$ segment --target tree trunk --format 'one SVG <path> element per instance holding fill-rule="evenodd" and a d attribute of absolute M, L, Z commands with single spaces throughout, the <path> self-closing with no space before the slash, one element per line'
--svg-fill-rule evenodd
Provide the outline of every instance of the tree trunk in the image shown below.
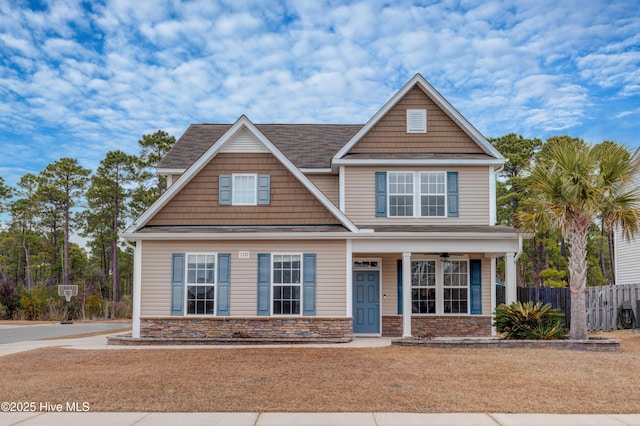
<path fill-rule="evenodd" d="M 607 273 L 606 263 L 605 260 L 604 245 L 605 235 L 608 239 L 608 235 L 605 234 L 605 230 L 604 223 L 601 227 L 601 237 L 599 245 L 599 262 L 603 277 L 608 280 Z"/>
<path fill-rule="evenodd" d="M 116 199 L 114 211 L 111 240 L 112 264 L 112 288 L 113 300 L 116 302 L 120 300 L 119 278 L 118 269 L 117 245 L 118 237 L 118 204 L 118 200 Z"/>
<path fill-rule="evenodd" d="M 574 218 L 568 229 L 568 239 L 570 243 L 569 268 L 570 277 L 571 309 L 570 339 L 575 340 L 584 340 L 588 339 L 587 323 L 586 316 L 586 298 L 585 294 L 587 271 L 587 240 L 588 236 L 589 220 L 582 215 L 578 215 L 578 217 Z"/>
<path fill-rule="evenodd" d="M 609 283 L 612 285 L 616 285 L 615 252 L 615 238 L 614 233 L 610 228 L 607 233 L 608 243 L 609 249 L 610 271 L 610 279 Z"/>
<path fill-rule="evenodd" d="M 67 286 L 69 278 L 69 229 L 70 211 L 70 207 L 68 199 L 69 195 L 67 191 L 67 200 L 65 203 L 65 215 L 64 228 L 63 243 L 64 247 L 63 256 L 63 276 L 62 283 Z"/>

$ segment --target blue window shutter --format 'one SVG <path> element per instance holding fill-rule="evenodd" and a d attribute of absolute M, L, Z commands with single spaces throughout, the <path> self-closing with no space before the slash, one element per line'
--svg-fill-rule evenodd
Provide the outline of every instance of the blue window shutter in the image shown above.
<path fill-rule="evenodd" d="M 219 175 L 219 205 L 232 205 L 232 175 Z"/>
<path fill-rule="evenodd" d="M 258 254 L 258 283 L 257 306 L 257 315 L 266 316 L 270 315 L 270 303 L 271 265 L 270 254 L 262 254 Z"/>
<path fill-rule="evenodd" d="M 459 199 L 458 192 L 458 172 L 447 172 L 447 182 L 448 212 L 447 217 L 459 217 L 458 204 Z"/>
<path fill-rule="evenodd" d="M 171 293 L 171 315 L 184 315 L 184 283 L 185 279 L 184 275 L 185 267 L 185 253 L 174 253 L 172 256 L 172 270 Z"/>
<path fill-rule="evenodd" d="M 270 205 L 270 175 L 257 175 L 257 205 Z"/>
<path fill-rule="evenodd" d="M 471 259 L 470 262 L 470 268 L 471 272 L 470 281 L 470 314 L 482 314 L 482 294 L 481 277 L 482 273 L 481 260 L 479 259 Z"/>
<path fill-rule="evenodd" d="M 397 262 L 397 311 L 398 315 L 403 315 L 403 307 L 402 284 L 403 277 L 402 272 L 402 259 L 398 259 Z"/>
<path fill-rule="evenodd" d="M 303 316 L 316 316 L 316 254 L 303 254 Z"/>
<path fill-rule="evenodd" d="M 376 172 L 376 217 L 387 217 L 387 172 Z"/>
<path fill-rule="evenodd" d="M 222 316 L 229 316 L 230 314 L 230 254 L 218 254 L 218 266 L 217 289 L 217 315 Z"/>

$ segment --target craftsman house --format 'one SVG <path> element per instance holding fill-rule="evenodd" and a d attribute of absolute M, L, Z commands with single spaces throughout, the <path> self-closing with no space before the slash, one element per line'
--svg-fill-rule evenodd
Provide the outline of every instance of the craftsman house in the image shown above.
<path fill-rule="evenodd" d="M 445 336 L 491 335 L 495 294 L 496 258 L 506 257 L 507 302 L 515 299 L 515 264 L 522 242 L 515 229 L 496 225 L 496 174 L 506 159 L 444 98 L 419 74 L 406 83 L 365 125 L 255 124 L 243 115 L 233 124 L 192 124 L 157 166 L 158 172 L 168 177 L 169 189 L 123 233 L 123 237 L 135 243 L 133 338 L 255 339 L 349 341 L 354 335 L 409 336 L 424 333 Z"/>

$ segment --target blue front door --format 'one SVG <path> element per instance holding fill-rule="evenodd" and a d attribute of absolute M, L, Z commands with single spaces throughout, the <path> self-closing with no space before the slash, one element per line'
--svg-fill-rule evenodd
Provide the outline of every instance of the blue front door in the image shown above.
<path fill-rule="evenodd" d="M 353 324 L 353 333 L 380 333 L 379 272 L 380 271 L 355 271 L 353 277 L 353 284 L 354 288 L 353 295 L 353 313 L 354 317 Z"/>

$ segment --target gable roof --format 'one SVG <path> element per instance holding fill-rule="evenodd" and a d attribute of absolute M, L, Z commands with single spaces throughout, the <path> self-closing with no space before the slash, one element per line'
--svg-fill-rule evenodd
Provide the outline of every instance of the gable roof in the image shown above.
<path fill-rule="evenodd" d="M 362 128 L 362 124 L 353 125 L 327 124 L 254 124 L 255 128 L 261 133 L 288 159 L 299 169 L 330 168 L 332 156 Z M 184 171 L 219 140 L 231 128 L 233 124 L 192 124 L 156 166 L 159 172 Z"/>
<path fill-rule="evenodd" d="M 444 97 L 419 74 L 417 74 L 408 82 L 375 114 L 333 157 L 332 164 L 338 164 L 343 163 L 342 159 L 349 155 L 349 151 L 415 86 L 419 87 L 430 99 L 434 102 L 490 157 L 495 160 L 496 165 L 504 163 L 505 159 L 464 116 L 457 111 Z"/>
<path fill-rule="evenodd" d="M 321 203 L 326 208 L 341 222 L 344 227 L 353 232 L 357 232 L 357 227 L 320 191 L 314 185 L 263 133 L 259 131 L 244 114 L 232 125 L 228 127 L 216 141 L 189 166 L 182 176 L 161 195 L 156 202 L 139 217 L 124 233 L 127 234 L 141 229 L 158 212 L 195 176 L 210 162 L 212 158 L 220 152 L 227 143 L 233 140 L 234 136 L 244 129 L 248 130 L 257 140 L 261 144 L 291 172 Z M 184 152 L 183 157 L 188 158 L 191 154 Z M 215 129 L 220 132 L 224 127 Z"/>

